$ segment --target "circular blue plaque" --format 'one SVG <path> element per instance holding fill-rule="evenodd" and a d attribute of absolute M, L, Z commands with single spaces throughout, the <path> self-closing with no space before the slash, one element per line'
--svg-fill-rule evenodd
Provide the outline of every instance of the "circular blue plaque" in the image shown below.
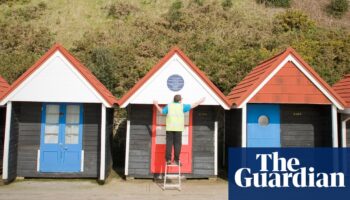
<path fill-rule="evenodd" d="M 180 75 L 174 74 L 176 75 L 171 75 L 167 80 L 167 85 L 170 90 L 175 92 L 179 91 L 183 88 L 184 84 L 184 80 Z"/>

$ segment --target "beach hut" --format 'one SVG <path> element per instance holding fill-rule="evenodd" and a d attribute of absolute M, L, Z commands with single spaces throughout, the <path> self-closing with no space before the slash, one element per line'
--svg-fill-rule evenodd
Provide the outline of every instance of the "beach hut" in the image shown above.
<path fill-rule="evenodd" d="M 341 126 L 340 129 L 340 139 L 341 137 L 340 143 L 342 147 L 350 147 L 350 74 L 348 74 L 342 79 L 340 81 L 333 85 L 333 89 L 343 98 L 346 104 L 344 110 L 339 110 L 340 116 L 339 121 Z"/>
<path fill-rule="evenodd" d="M 183 175 L 187 178 L 208 178 L 215 177 L 218 173 L 218 121 L 220 110 L 229 109 L 229 104 L 224 95 L 219 90 L 193 62 L 178 48 L 174 48 L 140 80 L 136 83 L 134 87 L 123 96 L 118 102 L 121 108 L 127 108 L 127 114 L 126 153 L 125 160 L 125 174 L 127 178 L 153 178 L 164 172 L 165 162 L 165 116 L 158 114 L 153 104 L 153 100 L 158 100 L 159 103 L 164 105 L 172 102 L 173 98 L 175 94 L 181 94 L 183 98 L 183 103 L 192 103 L 205 96 L 205 102 L 187 114 L 185 123 L 186 127 L 182 139 L 182 148 L 180 159 L 183 165 L 181 170 Z"/>
<path fill-rule="evenodd" d="M 17 177 L 64 178 L 98 178 L 102 183 L 105 179 L 111 166 L 110 139 L 112 133 L 113 113 L 113 105 L 117 100 L 94 75 L 65 49 L 57 43 L 31 67 L 16 80 L 0 99 L 0 105 L 6 105 L 6 123 L 4 145 L 3 172 L 2 177 L 5 182 L 10 182 Z"/>
<path fill-rule="evenodd" d="M 6 111 L 6 107 L 2 106 L 0 106 L 0 174 L 2 174 L 3 155 L 4 143 L 4 139 L 5 121 Z M 9 85 L 5 79 L 0 76 L 0 97 L 8 90 L 9 86 Z"/>
<path fill-rule="evenodd" d="M 231 91 L 227 97 L 231 103 L 232 109 L 226 112 L 226 133 L 225 142 L 227 147 L 233 146 L 250 147 L 338 147 L 338 141 L 337 110 L 344 110 L 345 103 L 342 99 L 297 53 L 294 49 L 289 48 L 281 53 L 259 64 Z"/>

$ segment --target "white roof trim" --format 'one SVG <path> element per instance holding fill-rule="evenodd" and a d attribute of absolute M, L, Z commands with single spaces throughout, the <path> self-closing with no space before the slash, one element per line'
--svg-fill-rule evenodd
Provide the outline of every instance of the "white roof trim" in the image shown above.
<path fill-rule="evenodd" d="M 350 114 L 350 108 L 347 108 L 343 110 L 339 110 L 338 112 L 344 114 Z"/>
<path fill-rule="evenodd" d="M 248 97 L 244 100 L 238 108 L 242 108 L 245 105 L 272 79 L 288 61 L 291 61 L 317 88 L 335 105 L 339 110 L 343 110 L 345 108 L 335 99 L 334 99 L 332 95 L 317 81 L 292 55 L 288 55 L 273 71 Z"/>
<path fill-rule="evenodd" d="M 39 76 L 41 72 L 45 67 L 49 65 L 52 60 L 57 57 L 60 57 L 63 62 L 69 66 L 69 68 L 75 75 L 79 80 L 83 82 L 86 87 L 99 99 L 101 103 L 107 107 L 112 107 L 96 90 L 80 73 L 67 59 L 59 50 L 55 50 L 57 51 L 54 53 L 43 63 L 19 85 L 8 95 L 0 102 L 0 105 L 4 105 L 9 101 L 11 101 L 12 97 L 16 94 L 21 91 L 21 90 L 26 84 L 30 83 L 31 80 L 37 76 Z"/>
<path fill-rule="evenodd" d="M 211 97 L 217 101 L 218 105 L 221 105 L 225 110 L 229 110 L 231 108 L 225 104 L 225 102 L 221 100 L 221 98 L 216 95 L 207 85 L 184 61 L 176 52 L 172 57 L 165 62 L 160 69 L 149 78 L 137 91 L 128 98 L 128 100 L 123 103 L 123 104 L 119 107 L 124 108 L 133 101 L 133 99 L 137 97 L 158 75 L 162 73 L 162 71 L 166 68 L 162 67 L 170 63 L 174 59 L 180 62 L 184 67 L 185 65 L 184 69 L 191 74 L 198 83 L 202 86 L 204 90 L 208 92 Z"/>

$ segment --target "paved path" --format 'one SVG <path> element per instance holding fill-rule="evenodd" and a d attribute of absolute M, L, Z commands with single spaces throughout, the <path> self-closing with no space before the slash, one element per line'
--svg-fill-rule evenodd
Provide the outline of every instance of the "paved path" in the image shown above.
<path fill-rule="evenodd" d="M 182 191 L 178 191 L 174 190 L 170 191 L 162 191 L 158 184 L 150 180 L 137 180 L 125 181 L 121 179 L 114 178 L 104 185 L 98 185 L 95 180 L 73 179 L 27 179 L 17 181 L 9 185 L 0 186 L 0 200 L 49 200 L 53 199 L 68 200 L 101 200 L 110 199 L 133 200 L 137 199 L 162 200 L 173 200 L 177 199 L 186 200 L 202 200 L 206 199 L 215 200 L 228 199 L 228 186 L 227 181 L 221 180 L 214 181 L 202 180 L 188 180 L 183 182 L 182 187 Z"/>

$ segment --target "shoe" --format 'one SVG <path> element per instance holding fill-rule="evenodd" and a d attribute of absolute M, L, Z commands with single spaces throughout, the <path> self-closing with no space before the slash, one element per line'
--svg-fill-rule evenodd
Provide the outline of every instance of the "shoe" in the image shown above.
<path fill-rule="evenodd" d="M 182 162 L 181 164 L 180 161 L 174 161 L 174 163 L 175 165 L 182 166 Z"/>
<path fill-rule="evenodd" d="M 166 162 L 167 165 L 171 165 L 171 160 L 169 160 L 167 161 Z"/>

